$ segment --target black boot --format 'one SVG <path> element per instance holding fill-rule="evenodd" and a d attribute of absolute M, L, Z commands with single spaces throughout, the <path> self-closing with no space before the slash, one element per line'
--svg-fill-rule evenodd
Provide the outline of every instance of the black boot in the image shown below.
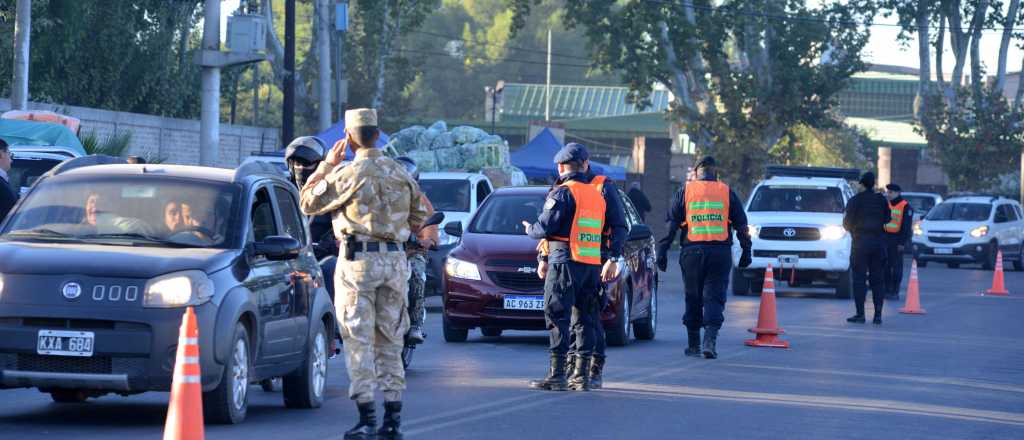
<path fill-rule="evenodd" d="M 400 414 L 402 406 L 402 401 L 396 401 L 392 402 L 384 402 L 385 412 L 382 425 L 377 434 L 379 440 L 401 440 L 403 437 L 400 430 L 401 418 Z"/>
<path fill-rule="evenodd" d="M 574 352 L 570 352 L 566 357 L 566 365 L 565 369 L 566 373 L 566 377 L 569 378 L 573 376 L 576 362 L 577 356 Z"/>
<path fill-rule="evenodd" d="M 862 314 L 857 314 L 848 318 L 847 317 L 847 322 L 852 323 L 865 323 L 866 321 L 865 316 Z"/>
<path fill-rule="evenodd" d="M 588 391 L 591 389 L 590 380 L 590 373 L 591 357 L 587 356 L 577 356 L 576 359 L 573 376 L 569 379 L 568 384 L 569 389 L 575 391 Z"/>
<path fill-rule="evenodd" d="M 595 355 L 592 360 L 590 370 L 590 385 L 591 389 L 600 389 L 603 385 L 603 367 L 604 367 L 606 358 L 602 356 L 597 356 Z"/>
<path fill-rule="evenodd" d="M 684 352 L 686 356 L 697 357 L 701 356 L 701 340 L 700 329 L 693 331 L 689 330 L 687 331 L 688 341 L 688 346 Z"/>
<path fill-rule="evenodd" d="M 873 323 L 873 324 L 877 325 L 881 325 L 882 323 L 882 313 L 880 309 L 881 308 L 876 308 L 876 310 L 874 314 Z"/>
<path fill-rule="evenodd" d="M 706 359 L 716 359 L 717 357 L 716 346 L 718 330 L 717 328 L 705 328 L 703 343 L 703 354 Z"/>
<path fill-rule="evenodd" d="M 375 402 L 356 403 L 360 416 L 358 424 L 351 429 L 345 432 L 344 437 L 345 440 L 367 440 L 376 438 L 376 429 Z"/>
<path fill-rule="evenodd" d="M 529 382 L 530 387 L 552 391 L 563 391 L 567 390 L 566 372 L 566 355 L 551 354 L 549 374 L 546 378 L 539 380 L 533 380 Z"/>

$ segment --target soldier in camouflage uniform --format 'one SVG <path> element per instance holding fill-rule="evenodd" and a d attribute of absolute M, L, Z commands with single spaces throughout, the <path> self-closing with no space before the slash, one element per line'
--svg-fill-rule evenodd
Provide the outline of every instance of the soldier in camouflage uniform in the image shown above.
<path fill-rule="evenodd" d="M 342 244 L 335 279 L 337 316 L 341 327 L 350 379 L 349 397 L 356 401 L 360 416 L 358 424 L 344 434 L 346 439 L 380 438 L 385 439 L 400 438 L 401 395 L 406 385 L 401 358 L 404 335 L 408 327 L 407 296 L 409 268 L 403 246 L 411 234 L 419 231 L 427 216 L 418 186 L 402 166 L 373 147 L 378 136 L 376 113 L 371 108 L 346 111 L 346 139 L 339 142 L 307 182 L 301 193 L 302 210 L 308 215 L 331 214 L 334 233 Z M 374 387 L 384 392 L 385 412 L 383 426 L 376 432 Z M 348 147 L 355 150 L 355 159 L 346 166 L 338 167 Z"/>

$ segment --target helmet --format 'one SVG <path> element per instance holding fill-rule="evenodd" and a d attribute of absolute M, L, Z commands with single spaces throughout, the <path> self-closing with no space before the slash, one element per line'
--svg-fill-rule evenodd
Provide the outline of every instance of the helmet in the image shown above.
<path fill-rule="evenodd" d="M 316 137 L 312 136 L 304 136 L 294 139 L 286 148 L 285 159 L 289 161 L 294 160 L 302 160 L 308 163 L 316 163 L 322 161 L 325 155 L 326 147 L 323 141 Z"/>
<path fill-rule="evenodd" d="M 416 164 L 414 160 L 406 156 L 402 156 L 395 159 L 398 162 L 405 167 L 406 170 L 414 180 L 419 181 L 419 172 Z"/>

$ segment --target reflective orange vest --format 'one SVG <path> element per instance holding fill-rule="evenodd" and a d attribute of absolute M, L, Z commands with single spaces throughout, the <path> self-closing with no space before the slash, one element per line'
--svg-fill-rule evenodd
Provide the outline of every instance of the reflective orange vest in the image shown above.
<path fill-rule="evenodd" d="M 904 216 L 903 215 L 908 204 L 908 200 L 903 200 L 894 206 L 891 202 L 889 205 L 891 216 L 890 221 L 884 225 L 884 230 L 889 233 L 899 233 L 901 230 Z"/>
<path fill-rule="evenodd" d="M 595 178 L 590 184 L 573 181 L 568 181 L 560 185 L 568 188 L 574 199 L 576 206 L 569 237 L 550 237 L 556 241 L 568 241 L 570 249 L 572 261 L 593 265 L 601 265 L 601 250 L 602 234 L 604 229 L 606 204 L 600 189 L 604 182 L 604 178 Z"/>
<path fill-rule="evenodd" d="M 591 183 L 595 187 L 603 202 L 603 186 L 606 181 L 606 176 L 595 176 Z M 542 256 L 549 256 L 549 244 L 547 239 L 542 239 L 538 244 L 536 249 Z M 553 237 L 553 240 L 558 241 L 570 241 L 566 238 L 562 237 Z M 604 234 L 606 240 L 611 239 L 607 236 L 610 234 Z"/>
<path fill-rule="evenodd" d="M 693 181 L 686 184 L 684 206 L 686 217 L 680 227 L 687 229 L 687 241 L 694 242 L 726 241 L 729 237 L 729 211 L 730 191 L 728 186 L 718 181 Z"/>

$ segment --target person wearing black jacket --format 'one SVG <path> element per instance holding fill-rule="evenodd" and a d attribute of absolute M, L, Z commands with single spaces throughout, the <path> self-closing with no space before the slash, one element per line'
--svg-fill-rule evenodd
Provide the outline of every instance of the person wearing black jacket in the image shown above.
<path fill-rule="evenodd" d="M 882 324 L 881 318 L 885 292 L 885 270 L 887 256 L 884 235 L 884 227 L 891 219 L 889 206 L 886 198 L 874 190 L 876 181 L 874 173 L 866 171 L 859 180 L 863 190 L 848 201 L 843 222 L 844 228 L 852 234 L 851 273 L 856 314 L 846 320 L 852 323 L 866 323 L 865 316 L 866 283 L 869 279 L 874 307 L 874 324 Z"/>
<path fill-rule="evenodd" d="M 886 298 L 893 299 L 898 299 L 903 275 L 903 259 L 904 249 L 911 244 L 913 228 L 913 209 L 909 203 L 901 197 L 901 187 L 896 184 L 888 184 L 886 188 L 886 196 L 891 217 L 889 221 L 885 226 L 885 237 L 888 259 L 885 273 L 886 277 Z"/>
<path fill-rule="evenodd" d="M 633 182 L 631 185 L 627 195 L 639 214 L 642 222 L 646 223 L 646 216 L 652 209 L 651 203 L 642 190 L 639 182 Z"/>
<path fill-rule="evenodd" d="M 713 359 L 717 357 L 716 345 L 718 332 L 724 321 L 724 311 L 729 277 L 732 266 L 732 254 L 733 232 L 739 241 L 742 253 L 738 266 L 743 269 L 751 264 L 751 240 L 748 230 L 747 218 L 741 201 L 733 191 L 717 180 L 716 165 L 714 158 L 709 156 L 702 159 L 696 166 L 697 180 L 689 182 L 675 194 L 671 203 L 668 216 L 668 235 L 659 241 L 657 253 L 657 264 L 660 271 L 667 271 L 667 254 L 677 232 L 681 233 L 680 244 L 682 248 L 680 260 L 685 286 L 685 311 L 683 322 L 687 329 L 689 347 L 684 351 L 687 356 L 701 357 L 701 328 L 704 327 L 703 352 L 704 358 Z"/>
<path fill-rule="evenodd" d="M 7 173 L 10 171 L 13 160 L 13 156 L 6 141 L 0 138 L 0 220 L 3 220 L 13 208 L 19 198 L 18 192 L 11 188 L 9 178 Z"/>

